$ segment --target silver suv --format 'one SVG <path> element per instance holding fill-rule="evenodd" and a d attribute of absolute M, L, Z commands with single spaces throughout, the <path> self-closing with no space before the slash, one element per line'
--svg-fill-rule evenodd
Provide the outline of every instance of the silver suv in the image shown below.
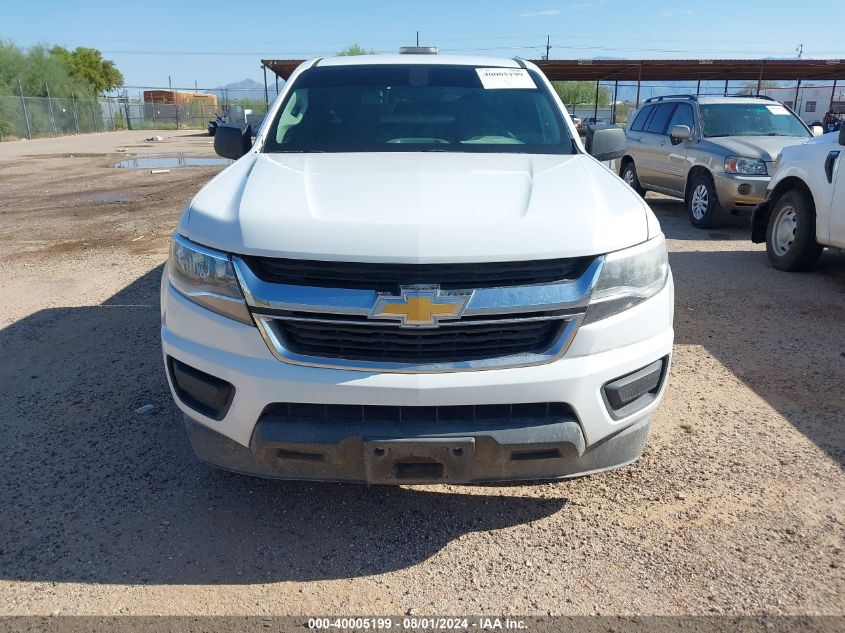
<path fill-rule="evenodd" d="M 701 228 L 718 227 L 725 213 L 748 212 L 764 200 L 775 161 L 783 147 L 803 142 L 814 135 L 807 125 L 787 107 L 767 97 L 699 97 L 683 95 L 657 97 L 647 100 L 639 110 L 629 118 L 626 128 L 627 152 L 620 162 L 620 176 L 641 195 L 650 190 L 684 199 L 692 224 Z"/>

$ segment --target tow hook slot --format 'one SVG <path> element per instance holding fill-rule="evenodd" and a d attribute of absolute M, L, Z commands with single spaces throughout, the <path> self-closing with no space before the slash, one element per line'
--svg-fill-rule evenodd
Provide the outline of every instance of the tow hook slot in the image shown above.
<path fill-rule="evenodd" d="M 457 483 L 466 482 L 471 479 L 471 469 L 475 446 L 475 438 L 411 438 L 407 439 L 375 440 L 364 441 L 364 459 L 367 481 L 371 483 L 433 483 L 440 482 Z"/>

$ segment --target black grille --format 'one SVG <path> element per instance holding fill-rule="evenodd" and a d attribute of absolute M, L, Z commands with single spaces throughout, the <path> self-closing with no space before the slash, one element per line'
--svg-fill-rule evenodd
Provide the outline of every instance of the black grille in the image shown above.
<path fill-rule="evenodd" d="M 549 349 L 557 338 L 565 322 L 561 319 L 541 320 L 528 320 L 509 323 L 468 324 L 430 329 L 407 329 L 375 325 L 313 322 L 278 319 L 274 323 L 287 348 L 294 353 L 317 357 L 379 362 L 418 363 L 447 363 L 498 358 L 521 354 L 540 353 Z"/>
<path fill-rule="evenodd" d="M 377 422 L 405 422 L 409 423 L 444 422 L 474 422 L 488 420 L 524 421 L 536 424 L 537 419 L 558 419 L 572 416 L 572 411 L 567 404 L 559 402 L 539 402 L 533 403 L 498 404 L 454 406 L 394 406 L 298 403 L 274 403 L 266 407 L 262 415 L 293 422 L 310 421 L 347 422 L 354 423 Z"/>
<path fill-rule="evenodd" d="M 530 261 L 447 264 L 407 264 L 340 262 L 254 257 L 243 257 L 245 261 L 257 277 L 266 282 L 284 284 L 351 289 L 366 289 L 384 292 L 398 292 L 400 285 L 423 284 L 438 284 L 443 289 L 484 288 L 554 283 L 578 278 L 589 264 L 592 258 L 574 258 Z"/>

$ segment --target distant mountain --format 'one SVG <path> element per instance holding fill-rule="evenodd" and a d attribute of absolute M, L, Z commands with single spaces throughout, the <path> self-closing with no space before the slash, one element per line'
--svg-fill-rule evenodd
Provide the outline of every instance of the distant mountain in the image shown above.
<path fill-rule="evenodd" d="M 218 96 L 222 100 L 225 92 L 230 101 L 242 99 L 264 99 L 264 84 L 249 78 L 240 81 L 228 83 L 215 89 L 210 92 Z M 271 101 L 275 98 L 275 81 L 271 82 L 268 76 L 268 95 Z"/>

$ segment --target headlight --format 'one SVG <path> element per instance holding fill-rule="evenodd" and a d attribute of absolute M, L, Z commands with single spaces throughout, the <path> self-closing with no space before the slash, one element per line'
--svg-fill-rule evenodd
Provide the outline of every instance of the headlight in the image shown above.
<path fill-rule="evenodd" d="M 661 235 L 642 244 L 606 255 L 583 324 L 594 322 L 622 312 L 655 295 L 665 286 L 669 272 L 668 260 L 664 236 Z"/>
<path fill-rule="evenodd" d="M 724 164 L 725 172 L 731 174 L 754 175 L 768 175 L 767 168 L 764 161 L 756 159 L 737 157 L 727 157 Z"/>
<path fill-rule="evenodd" d="M 254 324 L 247 308 L 233 269 L 229 256 L 225 253 L 206 248 L 190 241 L 178 234 L 174 234 L 171 244 L 171 251 L 167 267 L 169 280 L 175 289 L 192 301 L 215 312 L 250 325 Z"/>

